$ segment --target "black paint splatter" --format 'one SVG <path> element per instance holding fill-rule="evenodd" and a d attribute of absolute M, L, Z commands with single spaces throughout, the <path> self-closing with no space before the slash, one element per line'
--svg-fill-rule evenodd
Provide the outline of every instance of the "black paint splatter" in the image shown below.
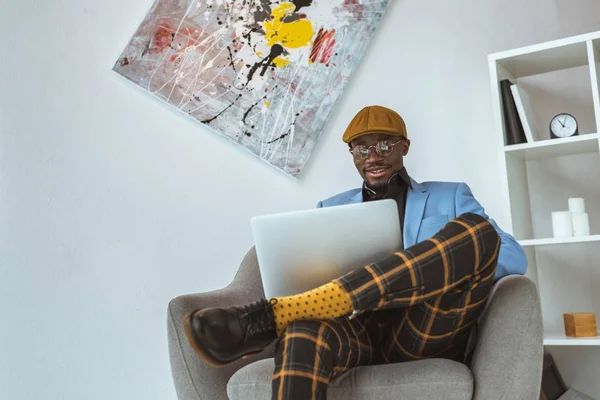
<path fill-rule="evenodd" d="M 258 100 L 247 109 L 243 116 L 242 121 L 244 125 L 247 125 L 246 119 L 249 115 L 252 109 L 258 105 L 261 101 L 265 101 L 267 99 L 268 95 L 269 94 L 265 94 L 263 97 Z M 275 85 L 272 89 L 273 92 L 276 88 L 277 90 L 278 85 Z M 255 127 L 253 124 L 251 127 L 253 130 Z M 265 92 L 269 91 L 265 88 Z"/>
<path fill-rule="evenodd" d="M 271 47 L 270 54 L 259 62 L 254 64 L 249 72 L 246 85 L 251 81 L 253 77 L 255 72 L 257 71 L 259 67 L 263 67 L 259 75 L 263 77 L 269 67 L 273 62 L 274 59 L 284 53 L 284 49 L 280 44 L 276 44 Z"/>
<path fill-rule="evenodd" d="M 261 30 L 258 28 L 253 28 L 249 30 L 247 30 L 249 31 L 243 34 L 242 33 L 242 37 L 247 40 L 247 44 L 249 47 L 253 47 L 255 50 L 256 45 L 253 46 L 252 44 L 251 37 L 252 33 L 257 32 L 255 33 L 260 33 Z"/>
<path fill-rule="evenodd" d="M 287 132 L 281 135 L 277 138 L 267 142 L 262 142 L 268 144 L 272 144 L 276 142 L 284 139 L 291 134 L 292 128 L 292 127 L 296 125 L 296 123 L 297 119 L 300 114 L 301 113 L 296 113 L 296 117 L 290 126 L 290 127 Z"/>
<path fill-rule="evenodd" d="M 246 126 L 246 119 L 253 108 L 257 106 L 259 102 L 264 101 L 267 97 L 266 95 L 264 96 L 249 107 L 244 114 L 242 120 L 242 121 Z M 252 126 L 253 128 L 255 127 L 253 126 Z"/>
<path fill-rule="evenodd" d="M 234 105 L 242 96 L 242 94 L 239 94 L 233 102 L 219 113 L 213 117 L 209 119 L 201 121 L 203 123 L 208 124 L 215 120 L 217 118 Z"/>
<path fill-rule="evenodd" d="M 291 132 L 291 126 L 290 129 L 288 131 L 277 138 L 273 140 L 266 142 L 263 143 L 270 144 L 271 144 L 283 139 L 288 136 Z"/>
<path fill-rule="evenodd" d="M 234 62 L 234 58 L 232 54 L 231 50 L 229 46 L 227 46 L 227 49 L 229 53 L 230 58 L 230 64 L 236 74 L 237 74 L 237 71 Z"/>
<path fill-rule="evenodd" d="M 148 52 L 150 50 L 151 40 L 149 40 L 146 44 L 146 45 L 142 53 L 141 52 L 141 57 L 144 57 Z"/>
<path fill-rule="evenodd" d="M 298 12 L 301 8 L 305 7 L 309 7 L 312 4 L 313 0 L 293 0 L 292 3 L 296 6 L 295 11 L 296 12 Z"/>

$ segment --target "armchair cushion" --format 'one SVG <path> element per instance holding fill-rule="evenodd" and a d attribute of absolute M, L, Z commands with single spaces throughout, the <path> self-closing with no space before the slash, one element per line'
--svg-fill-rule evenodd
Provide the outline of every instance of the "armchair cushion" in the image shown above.
<path fill-rule="evenodd" d="M 453 361 L 441 359 L 433 359 L 412 362 L 353 368 L 333 381 L 330 385 L 328 391 L 328 399 L 333 400 L 401 400 L 443 399 L 454 400 L 471 400 L 473 393 L 473 377 L 469 368 L 462 364 Z M 265 359 L 249 365 L 236 372 L 229 381 L 227 391 L 230 400 L 263 400 L 271 398 L 271 377 L 274 366 L 273 359 Z"/>

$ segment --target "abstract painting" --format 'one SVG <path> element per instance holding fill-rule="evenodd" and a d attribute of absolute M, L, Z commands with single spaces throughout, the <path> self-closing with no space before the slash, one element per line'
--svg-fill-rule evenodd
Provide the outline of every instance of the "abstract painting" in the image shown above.
<path fill-rule="evenodd" d="M 391 0 L 156 0 L 113 68 L 118 73 L 151 94 L 212 129 L 288 175 L 297 176 L 302 172 L 330 114 L 349 78 L 368 46 L 372 36 Z"/>

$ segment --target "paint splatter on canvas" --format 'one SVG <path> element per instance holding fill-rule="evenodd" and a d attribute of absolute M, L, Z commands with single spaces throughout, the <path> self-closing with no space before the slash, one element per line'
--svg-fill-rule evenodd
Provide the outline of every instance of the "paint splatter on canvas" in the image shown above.
<path fill-rule="evenodd" d="M 223 135 L 275 167 L 292 176 L 300 174 L 312 151 L 335 103 L 369 43 L 371 37 L 391 0 L 293 0 L 288 2 L 275 0 L 157 0 L 114 66 L 114 70 L 142 88 Z"/>

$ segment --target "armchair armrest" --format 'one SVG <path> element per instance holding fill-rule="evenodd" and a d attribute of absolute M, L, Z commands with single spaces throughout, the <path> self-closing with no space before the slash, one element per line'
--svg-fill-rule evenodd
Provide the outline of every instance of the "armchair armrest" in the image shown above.
<path fill-rule="evenodd" d="M 245 257 L 233 281 L 225 288 L 207 293 L 183 295 L 171 300 L 168 307 L 168 343 L 171 368 L 177 394 L 179 400 L 227 400 L 226 385 L 230 377 L 239 369 L 251 361 L 272 356 L 268 350 L 248 361 L 241 360 L 221 368 L 214 368 L 205 363 L 201 358 L 197 356 L 186 338 L 183 328 L 183 322 L 184 316 L 195 309 L 219 306 L 225 307 L 247 303 L 264 297 L 264 293 L 255 250 L 253 247 Z"/>
<path fill-rule="evenodd" d="M 471 366 L 475 383 L 474 400 L 538 399 L 540 393 L 543 359 L 543 329 L 539 297 L 536 285 L 528 277 L 513 275 L 501 279 L 494 286 L 486 307 L 479 321 L 478 342 L 474 351 Z"/>

